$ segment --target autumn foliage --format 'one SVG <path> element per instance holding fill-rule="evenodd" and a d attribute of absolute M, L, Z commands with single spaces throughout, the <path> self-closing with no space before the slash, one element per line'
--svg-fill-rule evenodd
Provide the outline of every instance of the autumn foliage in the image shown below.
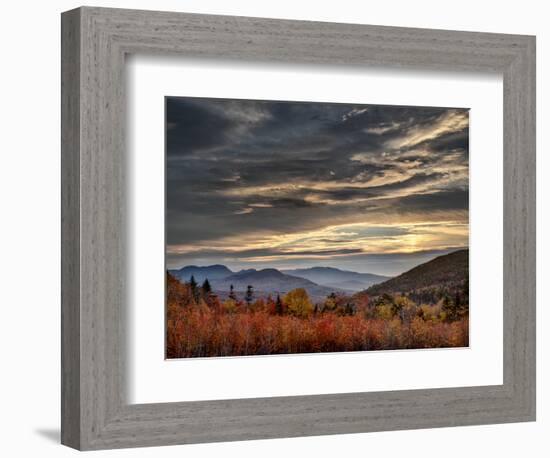
<path fill-rule="evenodd" d="M 239 300 L 234 293 L 222 302 L 211 290 L 208 284 L 200 286 L 193 280 L 183 284 L 167 273 L 167 358 L 256 355 L 323 352 L 450 347 L 468 346 L 468 315 L 461 309 L 454 309 L 450 303 L 426 304 L 417 305 L 405 297 L 385 297 L 372 300 L 364 296 L 354 298 L 332 294 L 321 304 L 313 304 L 304 289 L 293 290 L 281 297 L 254 298 L 252 286 L 243 300 Z"/>

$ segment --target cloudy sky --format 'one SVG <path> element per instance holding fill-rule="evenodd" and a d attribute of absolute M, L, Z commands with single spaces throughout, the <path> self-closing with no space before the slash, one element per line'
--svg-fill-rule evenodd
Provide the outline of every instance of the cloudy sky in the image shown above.
<path fill-rule="evenodd" d="M 463 108 L 412 107 L 166 97 L 166 140 L 167 156 L 166 223 L 167 267 L 175 268 L 190 264 L 205 265 L 220 263 L 236 270 L 243 268 L 329 266 L 358 271 L 394 275 L 445 252 L 468 246 L 468 110 Z"/>

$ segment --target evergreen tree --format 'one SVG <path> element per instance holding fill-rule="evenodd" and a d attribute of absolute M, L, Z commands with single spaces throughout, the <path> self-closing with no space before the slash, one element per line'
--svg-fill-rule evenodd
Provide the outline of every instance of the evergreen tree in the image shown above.
<path fill-rule="evenodd" d="M 193 275 L 192 275 L 190 279 L 189 285 L 191 290 L 192 295 L 196 303 L 198 303 L 200 299 L 200 293 L 198 287 L 198 285 Z"/>
<path fill-rule="evenodd" d="M 206 297 L 207 296 L 212 292 L 212 289 L 208 279 L 206 278 L 203 283 L 202 288 L 203 293 Z"/>
<path fill-rule="evenodd" d="M 277 295 L 277 297 L 275 305 L 275 313 L 278 315 L 282 315 L 283 313 L 283 305 L 279 295 Z"/>
<path fill-rule="evenodd" d="M 236 295 L 234 291 L 234 287 L 232 283 L 230 286 L 229 299 L 236 301 L 237 300 Z"/>
<path fill-rule="evenodd" d="M 252 285 L 248 285 L 247 288 L 247 290 L 245 296 L 245 300 L 247 304 L 248 308 L 250 305 L 253 300 L 253 289 Z"/>

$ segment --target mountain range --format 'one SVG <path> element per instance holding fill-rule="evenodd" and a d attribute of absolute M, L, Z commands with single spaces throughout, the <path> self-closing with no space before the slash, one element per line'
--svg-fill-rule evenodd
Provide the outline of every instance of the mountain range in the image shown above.
<path fill-rule="evenodd" d="M 277 294 L 284 294 L 293 289 L 300 288 L 304 288 L 312 298 L 317 299 L 323 298 L 333 292 L 337 292 L 341 290 L 320 285 L 306 279 L 284 274 L 276 269 L 264 269 L 260 270 L 250 269 L 235 273 L 221 280 L 212 280 L 211 283 L 214 290 L 219 291 L 229 291 L 231 284 L 236 291 L 245 291 L 248 285 L 252 285 L 256 293 Z"/>
<path fill-rule="evenodd" d="M 225 266 L 220 264 L 208 266 L 196 266 L 192 265 L 168 271 L 175 277 L 181 281 L 189 281 L 192 275 L 200 285 L 206 278 L 211 283 L 212 289 L 223 296 L 233 285 L 235 292 L 245 292 L 248 285 L 252 285 L 257 294 L 283 294 L 295 288 L 304 288 L 313 299 L 322 298 L 333 292 L 354 292 L 362 290 L 374 284 L 388 279 L 388 277 L 365 273 L 359 273 L 327 267 L 316 267 L 307 269 L 285 270 L 281 271 L 273 268 L 268 268 L 259 270 L 253 269 L 245 269 L 235 273 Z"/>
<path fill-rule="evenodd" d="M 313 267 L 311 268 L 288 270 L 282 270 L 283 273 L 294 276 L 304 278 L 318 284 L 333 288 L 337 288 L 341 290 L 346 290 L 352 292 L 364 290 L 371 286 L 388 280 L 390 277 L 368 273 L 361 273 L 350 271 L 342 270 L 330 267 Z"/>
<path fill-rule="evenodd" d="M 186 266 L 176 270 L 169 270 L 170 273 L 181 281 L 189 281 L 192 275 L 198 283 L 202 283 L 207 278 L 211 281 L 225 278 L 235 273 L 225 266 L 217 264 L 218 265 L 202 266 L 201 267 L 193 265 Z"/>
<path fill-rule="evenodd" d="M 435 258 L 393 278 L 367 273 L 352 272 L 329 267 L 316 267 L 281 271 L 273 268 L 260 269 L 247 269 L 234 272 L 224 265 L 198 266 L 190 266 L 168 271 L 175 277 L 183 282 L 189 281 L 192 275 L 199 284 L 208 279 L 214 291 L 222 297 L 226 297 L 232 284 L 237 295 L 243 296 L 249 284 L 253 286 L 256 295 L 283 294 L 295 288 L 304 288 L 313 300 L 320 300 L 332 293 L 353 293 L 357 296 L 364 294 L 376 296 L 386 293 L 391 294 L 413 292 L 417 294 L 437 289 L 451 291 L 462 290 L 468 279 L 469 255 L 468 249 L 464 249 Z"/>

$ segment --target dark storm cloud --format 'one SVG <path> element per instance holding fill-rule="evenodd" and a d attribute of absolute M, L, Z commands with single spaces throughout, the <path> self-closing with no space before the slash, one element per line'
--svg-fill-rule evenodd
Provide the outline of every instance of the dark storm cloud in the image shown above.
<path fill-rule="evenodd" d="M 451 190 L 446 190 L 431 194 L 415 194 L 403 197 L 400 201 L 399 209 L 404 212 L 409 211 L 421 211 L 425 212 L 447 210 L 468 210 L 468 191 L 464 189 L 453 189 Z"/>
<path fill-rule="evenodd" d="M 428 214 L 433 211 L 467 210 L 467 190 L 468 145 L 467 110 L 460 109 L 232 100 L 168 97 L 166 101 L 166 137 L 167 159 L 166 226 L 167 246 L 186 245 L 256 234 L 260 237 L 315 229 L 329 224 L 376 220 L 389 213 Z"/>
<path fill-rule="evenodd" d="M 416 185 L 437 181 L 445 175 L 441 173 L 426 174 L 424 173 L 419 173 L 403 180 L 384 185 L 368 187 L 368 190 L 358 187 L 348 186 L 350 187 L 343 187 L 336 190 L 319 191 L 318 195 L 331 199 L 341 201 L 348 201 L 352 199 L 366 199 L 376 197 L 384 196 L 386 192 L 410 188 Z"/>
<path fill-rule="evenodd" d="M 243 250 L 231 254 L 232 258 L 236 259 L 259 258 L 264 258 L 275 257 L 283 255 L 286 257 L 297 257 L 320 256 L 330 256 L 349 255 L 361 253 L 361 249 L 347 249 L 325 250 L 311 250 L 289 251 L 266 248 L 264 249 L 259 249 Z M 219 251 L 205 249 L 200 251 L 200 257 L 214 257 L 219 256 Z"/>
<path fill-rule="evenodd" d="M 439 152 L 459 150 L 465 152 L 468 150 L 468 130 L 467 128 L 457 132 L 453 132 L 443 135 L 432 140 L 420 144 L 423 146 L 425 146 L 431 151 Z"/>
<path fill-rule="evenodd" d="M 193 153 L 195 150 L 210 147 L 221 144 L 226 140 L 228 132 L 234 123 L 233 120 L 211 110 L 206 106 L 189 99 L 167 99 L 166 104 L 166 109 L 167 135 L 166 139 L 167 147 L 167 152 L 169 156 L 175 155 L 182 156 Z"/>

